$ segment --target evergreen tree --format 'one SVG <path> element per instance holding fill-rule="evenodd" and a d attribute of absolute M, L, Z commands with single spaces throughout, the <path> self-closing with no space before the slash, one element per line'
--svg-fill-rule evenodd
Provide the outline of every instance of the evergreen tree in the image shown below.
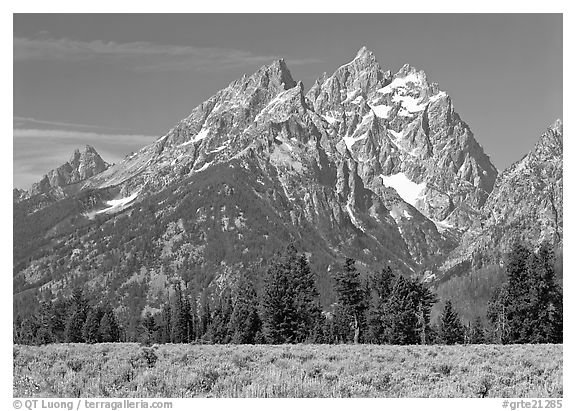
<path fill-rule="evenodd" d="M 148 311 L 145 316 L 141 318 L 140 325 L 139 330 L 140 328 L 140 342 L 145 345 L 148 346 L 155 342 L 160 342 L 156 341 L 158 328 L 155 320 L 153 315 Z"/>
<path fill-rule="evenodd" d="M 419 308 L 419 303 L 413 282 L 402 276 L 396 276 L 390 297 L 385 305 L 383 321 L 384 337 L 384 341 L 391 344 L 416 344 L 420 342 L 419 323 L 419 318 L 418 314 Z"/>
<path fill-rule="evenodd" d="M 106 305 L 102 310 L 102 315 L 100 323 L 99 331 L 100 337 L 102 342 L 119 342 L 121 338 L 120 337 L 120 328 L 118 324 L 118 321 L 114 312 L 110 306 Z"/>
<path fill-rule="evenodd" d="M 394 275 L 389 265 L 379 272 L 371 275 L 369 281 L 369 291 L 367 295 L 370 295 L 369 305 L 367 313 L 367 337 L 365 341 L 376 344 L 385 342 L 385 333 L 383 321 L 385 314 L 385 307 L 386 303 L 390 297 L 392 291 Z"/>
<path fill-rule="evenodd" d="M 488 304 L 487 311 L 487 317 L 493 327 L 492 334 L 492 341 L 499 344 L 506 344 L 510 342 L 511 329 L 510 320 L 511 313 L 510 312 L 509 302 L 508 285 L 504 284 L 496 289 Z"/>
<path fill-rule="evenodd" d="M 322 310 L 316 285 L 314 275 L 311 270 L 309 264 L 304 254 L 297 257 L 292 279 L 294 283 L 294 287 L 297 315 L 297 330 L 296 341 L 299 342 L 309 341 L 314 338 L 314 332 L 322 325 Z"/>
<path fill-rule="evenodd" d="M 175 343 L 184 343 L 189 342 L 188 338 L 189 334 L 189 312 L 187 309 L 179 282 L 174 283 L 174 291 L 172 308 L 171 313 L 171 323 L 172 327 L 171 332 L 171 340 Z"/>
<path fill-rule="evenodd" d="M 509 256 L 506 268 L 508 277 L 507 286 L 507 299 L 504 301 L 505 309 L 508 313 L 508 319 L 510 327 L 510 336 L 511 342 L 526 342 L 529 337 L 530 331 L 530 293 L 529 262 L 531 255 L 530 251 L 520 243 L 516 243 L 512 248 L 512 252 Z"/>
<path fill-rule="evenodd" d="M 237 344 L 255 344 L 257 333 L 261 331 L 261 324 L 258 312 L 258 301 L 256 291 L 253 283 L 250 277 L 244 273 L 238 279 L 233 297 L 234 301 L 234 305 L 231 315 L 229 326 L 232 337 L 232 343 Z"/>
<path fill-rule="evenodd" d="M 163 306 L 161 312 L 160 338 L 159 337 L 160 343 L 164 344 L 172 342 L 172 334 L 171 317 L 172 319 L 170 303 L 166 302 Z"/>
<path fill-rule="evenodd" d="M 52 303 L 52 312 L 50 318 L 50 329 L 53 336 L 55 342 L 65 342 L 65 331 L 67 320 L 67 315 L 70 311 L 70 307 L 71 301 L 65 298 L 59 297 Z"/>
<path fill-rule="evenodd" d="M 199 333 L 199 327 L 198 310 L 197 305 L 196 294 L 193 293 L 187 300 L 188 310 L 190 314 L 189 319 L 189 341 L 191 342 L 197 340 Z"/>
<path fill-rule="evenodd" d="M 88 311 L 88 303 L 84 297 L 81 288 L 74 288 L 72 296 L 69 316 L 66 323 L 64 335 L 66 342 L 76 343 L 79 342 L 84 342 L 83 335 L 83 327 Z"/>
<path fill-rule="evenodd" d="M 268 269 L 264 281 L 262 306 L 263 310 L 263 333 L 267 341 L 274 344 L 289 343 L 293 343 L 297 342 L 300 335 L 299 328 L 301 317 L 298 311 L 299 302 L 297 300 L 296 287 L 293 280 L 293 276 L 297 268 L 297 255 L 294 247 L 290 245 L 284 254 L 274 259 Z"/>
<path fill-rule="evenodd" d="M 210 324 L 208 333 L 210 341 L 217 344 L 225 344 L 230 342 L 229 327 L 230 319 L 232 312 L 232 302 L 230 290 L 227 286 L 222 291 L 212 313 L 212 319 Z"/>
<path fill-rule="evenodd" d="M 101 339 L 100 334 L 100 324 L 103 315 L 103 311 L 98 307 L 94 307 L 89 310 L 86 320 L 83 326 L 82 332 L 84 341 L 91 344 L 100 342 Z"/>
<path fill-rule="evenodd" d="M 457 314 L 453 308 L 450 300 L 447 300 L 442 314 L 440 326 L 440 338 L 443 343 L 450 345 L 464 343 L 464 328 L 460 321 Z"/>
<path fill-rule="evenodd" d="M 52 327 L 53 306 L 51 301 L 44 301 L 40 303 L 37 317 L 38 321 L 38 328 L 35 339 L 37 344 L 49 344 L 55 342 L 55 335 L 53 334 Z"/>
<path fill-rule="evenodd" d="M 532 256 L 530 267 L 530 275 L 531 279 L 530 290 L 530 313 L 529 318 L 531 321 L 530 333 L 527 339 L 530 343 L 561 343 L 563 339 L 562 336 L 563 318 L 562 295 L 559 285 L 557 283 L 554 270 L 554 255 L 549 243 L 543 243 L 536 254 Z"/>
<path fill-rule="evenodd" d="M 211 310 L 209 294 L 207 289 L 204 289 L 201 295 L 200 308 L 199 334 L 200 339 L 205 339 L 208 335 L 208 333 L 212 317 Z"/>
<path fill-rule="evenodd" d="M 195 337 L 194 330 L 194 320 L 191 306 L 189 297 L 187 295 L 183 295 L 183 314 L 181 320 L 183 323 L 186 330 L 186 334 L 185 339 L 186 342 L 190 342 L 194 341 Z"/>
<path fill-rule="evenodd" d="M 483 344 L 486 342 L 486 338 L 484 328 L 482 321 L 480 317 L 476 317 L 476 318 L 471 328 L 470 338 L 469 342 L 471 343 L 469 344 Z"/>
<path fill-rule="evenodd" d="M 353 320 L 352 324 L 354 336 L 352 341 L 357 344 L 359 342 L 364 310 L 365 310 L 367 305 L 365 292 L 361 282 L 359 274 L 355 267 L 355 261 L 347 257 L 343 270 L 336 273 L 336 288 L 339 303 L 343 308 L 349 312 Z"/>
<path fill-rule="evenodd" d="M 39 327 L 38 318 L 34 315 L 29 315 L 29 316 L 22 318 L 20 322 L 19 330 L 17 334 L 17 344 L 23 344 L 30 345 L 37 344 L 36 338 Z"/>

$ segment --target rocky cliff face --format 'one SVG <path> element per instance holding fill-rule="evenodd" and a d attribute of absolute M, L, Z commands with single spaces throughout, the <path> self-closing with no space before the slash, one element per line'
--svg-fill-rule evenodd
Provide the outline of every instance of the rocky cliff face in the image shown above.
<path fill-rule="evenodd" d="M 557 120 L 544 132 L 532 151 L 505 170 L 499 175 L 479 217 L 464 235 L 459 246 L 451 253 L 441 268 L 442 273 L 458 272 L 467 269 L 471 266 L 476 268 L 486 264 L 500 264 L 514 241 L 519 240 L 535 246 L 546 241 L 561 248 L 563 238 L 563 126 L 561 120 Z"/>
<path fill-rule="evenodd" d="M 352 62 L 340 67 L 332 76 L 319 78 L 307 95 L 314 109 L 328 121 L 342 140 L 342 150 L 347 149 L 358 163 L 361 177 L 369 187 L 379 191 L 380 183 L 385 186 L 395 188 L 401 197 L 438 225 L 441 230 L 451 227 L 461 230 L 468 228 L 491 191 L 498 173 L 468 127 L 454 110 L 450 97 L 439 89 L 437 84 L 428 82 L 425 73 L 407 65 L 403 66 L 398 73 L 391 75 L 389 71 L 383 72 L 372 53 L 363 47 Z"/>

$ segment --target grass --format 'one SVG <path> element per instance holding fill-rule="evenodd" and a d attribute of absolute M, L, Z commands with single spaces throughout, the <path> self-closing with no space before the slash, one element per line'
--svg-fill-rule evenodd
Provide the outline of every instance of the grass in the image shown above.
<path fill-rule="evenodd" d="M 557 398 L 563 395 L 562 370 L 562 345 L 532 345 L 412 346 L 337 345 L 250 346 L 216 345 L 168 345 L 145 348 L 133 343 L 91 344 L 58 344 L 38 347 L 15 345 L 13 351 L 14 397 L 306 397 L 490 397 Z"/>

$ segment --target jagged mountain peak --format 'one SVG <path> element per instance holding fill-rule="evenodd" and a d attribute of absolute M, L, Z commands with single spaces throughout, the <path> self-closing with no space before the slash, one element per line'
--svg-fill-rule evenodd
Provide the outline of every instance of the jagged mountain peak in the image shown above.
<path fill-rule="evenodd" d="M 552 123 L 542 135 L 529 155 L 533 157 L 533 161 L 545 161 L 556 158 L 561 160 L 563 151 L 563 123 L 561 119 L 557 119 L 554 123 Z"/>
<path fill-rule="evenodd" d="M 102 158 L 93 146 L 87 144 L 83 149 L 77 148 L 74 150 L 70 160 L 57 168 L 50 171 L 38 182 L 33 184 L 30 190 L 21 198 L 43 193 L 50 193 L 59 198 L 64 195 L 60 188 L 85 180 L 98 174 L 106 170 L 110 166 Z"/>
<path fill-rule="evenodd" d="M 296 86 L 296 82 L 293 78 L 291 73 L 284 59 L 279 59 L 270 64 L 262 66 L 255 74 L 250 77 L 252 79 L 257 79 L 261 80 L 265 78 L 269 80 L 271 85 L 277 86 L 278 88 L 289 89 Z"/>
<path fill-rule="evenodd" d="M 366 47 L 367 46 L 362 46 L 358 51 L 354 60 L 358 60 L 362 62 L 372 63 L 376 62 L 377 64 L 377 60 L 373 52 Z"/>
<path fill-rule="evenodd" d="M 429 85 L 425 71 L 417 68 L 407 63 L 406 62 L 394 76 L 394 78 L 403 78 L 410 77 L 412 82 L 422 87 L 426 87 Z"/>

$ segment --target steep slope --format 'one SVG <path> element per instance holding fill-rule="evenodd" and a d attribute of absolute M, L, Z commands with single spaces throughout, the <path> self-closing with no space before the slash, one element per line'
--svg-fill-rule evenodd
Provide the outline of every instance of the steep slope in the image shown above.
<path fill-rule="evenodd" d="M 494 188 L 483 207 L 481 216 L 463 237 L 460 245 L 448 257 L 440 269 L 443 275 L 456 273 L 490 264 L 500 264 L 512 243 L 517 240 L 524 241 L 535 246 L 546 241 L 558 247 L 562 246 L 563 232 L 563 127 L 561 120 L 557 120 L 544 132 L 532 151 L 498 175 Z"/>
<path fill-rule="evenodd" d="M 380 180 L 386 186 L 395 188 L 402 197 L 426 216 L 436 222 L 441 230 L 451 227 L 462 230 L 467 229 L 483 205 L 492 189 L 497 174 L 496 170 L 468 127 L 454 110 L 450 96 L 439 90 L 437 84 L 428 82 L 425 73 L 405 64 L 393 77 L 389 71 L 383 72 L 372 53 L 363 47 L 353 61 L 339 68 L 332 76 L 320 78 L 307 95 L 316 111 L 327 119 L 337 131 L 341 139 L 359 165 L 359 173 L 368 187 L 376 189 L 375 181 Z"/>

